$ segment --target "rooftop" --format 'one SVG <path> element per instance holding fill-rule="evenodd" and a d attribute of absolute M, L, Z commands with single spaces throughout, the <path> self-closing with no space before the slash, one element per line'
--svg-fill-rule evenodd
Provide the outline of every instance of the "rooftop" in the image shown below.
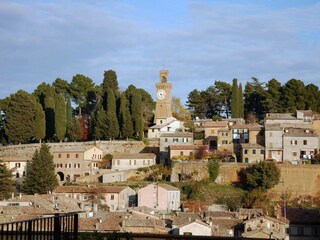
<path fill-rule="evenodd" d="M 185 132 L 176 132 L 174 133 L 164 133 L 159 136 L 162 138 L 164 137 L 169 138 L 177 137 L 188 138 L 193 138 L 193 133 Z"/>
<path fill-rule="evenodd" d="M 113 155 L 113 159 L 153 159 L 157 156 L 153 153 L 114 153 Z"/>

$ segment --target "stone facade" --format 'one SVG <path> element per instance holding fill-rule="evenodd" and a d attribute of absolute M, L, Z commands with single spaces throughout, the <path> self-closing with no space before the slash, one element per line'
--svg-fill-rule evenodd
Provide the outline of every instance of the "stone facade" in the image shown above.
<path fill-rule="evenodd" d="M 68 148 L 55 149 L 53 152 L 53 159 L 55 166 L 55 171 L 59 177 L 60 182 L 65 182 L 76 181 L 78 177 L 85 176 L 94 175 L 98 169 L 98 163 L 102 161 L 103 153 L 101 149 L 94 147 L 88 149 L 85 147 L 80 146 L 78 147 L 74 147 L 67 149 Z"/>
<path fill-rule="evenodd" d="M 302 159 L 311 159 L 313 156 L 318 154 L 319 150 L 319 139 L 317 134 L 313 130 L 309 129 L 286 128 L 283 134 L 283 160 L 296 164 Z"/>
<path fill-rule="evenodd" d="M 156 164 L 156 155 L 152 153 L 134 153 L 136 154 L 128 153 L 130 154 L 124 153 L 115 153 L 113 157 L 111 169 L 117 171 L 127 170 L 141 168 L 148 167 L 152 166 Z"/>
<path fill-rule="evenodd" d="M 160 73 L 160 78 L 159 83 L 156 84 L 157 98 L 156 108 L 155 112 L 154 123 L 157 125 L 161 125 L 166 124 L 166 120 L 171 117 L 172 117 L 171 102 L 171 96 L 172 84 L 168 82 L 168 74 L 169 74 L 168 70 L 161 70 Z"/>
<path fill-rule="evenodd" d="M 265 150 L 264 146 L 258 144 L 248 143 L 244 143 L 242 144 L 241 145 L 241 161 L 244 163 L 256 163 L 264 160 L 265 154 Z"/>

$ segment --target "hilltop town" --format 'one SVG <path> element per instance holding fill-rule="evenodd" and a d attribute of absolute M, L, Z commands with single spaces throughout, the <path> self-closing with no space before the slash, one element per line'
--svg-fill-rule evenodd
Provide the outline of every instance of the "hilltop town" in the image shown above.
<path fill-rule="evenodd" d="M 173 87 L 167 70 L 161 70 L 156 85 L 156 98 L 153 122 L 151 116 L 146 116 L 149 109 L 143 101 L 131 112 L 133 125 L 129 132 L 124 123 L 127 119 L 120 117 L 122 124 L 113 137 L 116 124 L 112 125 L 110 102 L 116 103 L 112 88 L 115 86 L 109 83 L 105 91 L 108 106 L 105 113 L 100 109 L 95 117 L 95 141 L 64 141 L 65 133 L 61 138 L 57 125 L 55 136 L 58 141 L 46 143 L 52 156 L 54 171 L 59 186 L 49 190 L 44 194 L 27 194 L 21 189 L 2 199 L 0 206 L 3 222 L 48 216 L 58 213 L 79 212 L 79 231 L 93 231 L 147 233 L 183 235 L 188 234 L 206 236 L 213 236 L 286 239 L 311 239 L 317 235 L 320 228 L 320 216 L 317 209 L 320 205 L 319 172 L 320 116 L 311 110 L 296 110 L 284 113 L 266 113 L 260 121 L 258 116 L 245 120 L 241 111 L 231 117 L 211 118 L 178 119 L 173 112 L 171 91 Z M 0 160 L 12 173 L 14 179 L 20 187 L 28 176 L 28 168 L 33 161 L 35 152 L 41 150 L 44 133 L 38 133 L 35 143 L 17 144 L 24 139 L 16 136 L 10 145 L 0 147 Z M 241 173 L 247 174 L 254 166 L 273 170 L 264 176 L 277 178 L 263 189 L 266 179 L 257 182 L 257 186 L 243 181 Z M 133 107 L 135 103 L 137 88 L 131 87 L 127 93 Z M 125 116 L 125 112 L 129 110 L 127 100 L 121 100 L 120 106 L 125 102 L 121 117 Z M 78 124 L 87 129 L 91 127 L 85 118 Z M 105 127 L 100 120 L 106 117 L 109 126 Z M 78 113 L 87 110 L 79 103 Z M 115 139 L 119 131 L 123 135 L 122 139 Z M 77 140 L 74 134 L 69 133 L 70 139 Z M 143 115 L 143 106 L 148 109 Z M 135 116 L 136 110 L 141 115 Z M 147 124 L 142 124 L 143 117 Z"/>

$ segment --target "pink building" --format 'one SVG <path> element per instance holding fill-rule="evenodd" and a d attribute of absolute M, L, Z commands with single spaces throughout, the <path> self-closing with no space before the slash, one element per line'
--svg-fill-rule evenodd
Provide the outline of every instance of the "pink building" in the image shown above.
<path fill-rule="evenodd" d="M 159 183 L 152 183 L 154 184 L 150 184 L 145 187 L 138 190 L 138 206 L 144 206 L 162 211 L 164 211 L 168 212 L 172 210 L 178 210 L 180 206 L 180 189 L 177 188 L 167 184 Z"/>

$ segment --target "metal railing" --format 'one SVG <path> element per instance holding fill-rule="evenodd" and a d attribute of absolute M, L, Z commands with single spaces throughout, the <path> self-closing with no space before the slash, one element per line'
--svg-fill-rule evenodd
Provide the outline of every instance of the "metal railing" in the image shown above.
<path fill-rule="evenodd" d="M 53 240 L 63 240 L 61 239 L 78 240 L 78 213 L 69 213 L 67 214 L 55 214 L 54 216 L 50 217 L 39 218 L 27 220 L 4 223 L 0 223 L 0 240 L 44 240 L 48 239 Z"/>

